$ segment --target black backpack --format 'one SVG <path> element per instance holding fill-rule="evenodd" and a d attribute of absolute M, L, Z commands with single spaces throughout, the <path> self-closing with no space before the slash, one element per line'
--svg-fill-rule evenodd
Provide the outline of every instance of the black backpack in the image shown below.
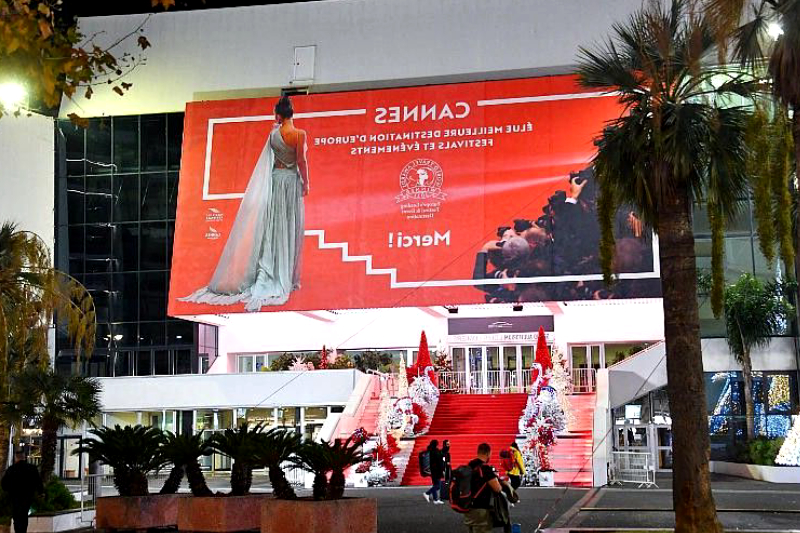
<path fill-rule="evenodd" d="M 424 477 L 431 477 L 431 460 L 430 453 L 427 449 L 419 453 L 419 468 L 420 474 Z"/>
<path fill-rule="evenodd" d="M 473 476 L 477 476 L 483 479 L 483 472 L 480 467 L 473 468 L 467 465 L 463 465 L 452 471 L 452 478 L 450 484 L 450 501 L 451 509 L 459 513 L 466 513 L 471 510 L 474 500 L 482 491 L 487 490 L 487 481 L 480 484 L 475 493 L 472 492 L 473 480 Z"/>

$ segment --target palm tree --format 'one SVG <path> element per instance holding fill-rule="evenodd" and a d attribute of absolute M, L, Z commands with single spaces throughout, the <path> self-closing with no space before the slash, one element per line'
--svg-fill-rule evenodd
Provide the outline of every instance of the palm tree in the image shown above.
<path fill-rule="evenodd" d="M 672 418 L 674 498 L 677 532 L 722 532 L 709 483 L 709 442 L 699 325 L 692 212 L 693 202 L 706 201 L 712 226 L 712 306 L 721 312 L 723 287 L 722 248 L 725 220 L 736 214 L 740 198 L 748 193 L 747 161 L 750 154 L 746 141 L 749 110 L 728 105 L 732 96 L 751 96 L 751 88 L 746 79 L 723 68 L 712 68 L 716 42 L 712 26 L 704 17 L 689 12 L 683 0 L 673 0 L 668 7 L 656 2 L 635 13 L 625 24 L 615 24 L 612 38 L 594 50 L 582 48 L 578 74 L 582 86 L 616 92 L 625 114 L 609 123 L 596 141 L 599 150 L 593 162 L 599 186 L 598 209 L 601 231 L 601 258 L 607 282 L 611 280 L 615 245 L 612 225 L 618 206 L 631 204 L 646 224 L 658 233 L 664 310 L 664 326 L 667 354 L 668 390 Z"/>
<path fill-rule="evenodd" d="M 353 435 L 344 441 L 337 439 L 331 444 L 324 442 L 322 444 L 327 447 L 327 455 L 331 471 L 331 475 L 326 497 L 330 500 L 342 499 L 345 488 L 345 470 L 350 467 L 362 463 L 370 458 L 361 451 L 363 440 L 355 440 Z"/>
<path fill-rule="evenodd" d="M 269 470 L 269 476 L 274 496 L 279 499 L 295 499 L 296 495 L 292 487 L 288 482 L 281 466 L 285 462 L 289 460 L 299 450 L 301 442 L 300 436 L 294 432 L 280 428 L 273 428 L 263 435 L 257 453 L 257 462 L 266 466 Z"/>
<path fill-rule="evenodd" d="M 260 439 L 262 434 L 263 426 L 259 424 L 250 429 L 246 423 L 235 429 L 227 429 L 223 432 L 214 434 L 208 441 L 212 449 L 230 458 L 233 462 L 231 473 L 231 495 L 235 496 L 248 494 L 252 483 L 252 471 L 257 462 L 257 457 Z"/>
<path fill-rule="evenodd" d="M 743 274 L 736 283 L 726 288 L 725 295 L 725 319 L 728 336 L 728 342 L 731 352 L 743 368 L 747 435 L 749 439 L 755 438 L 754 419 L 754 405 L 752 395 L 752 364 L 750 355 L 753 347 L 768 347 L 772 337 L 780 334 L 784 329 L 787 318 L 794 312 L 793 307 L 786 301 L 785 294 L 794 290 L 793 283 L 788 286 L 780 283 L 763 283 L 750 274 Z"/>
<path fill-rule="evenodd" d="M 202 433 L 191 435 L 177 435 L 167 431 L 162 445 L 161 452 L 166 460 L 172 464 L 172 469 L 160 492 L 162 494 L 176 494 L 185 472 L 191 492 L 195 496 L 213 496 L 212 492 L 208 487 L 198 461 L 198 457 L 211 455 L 213 451 L 211 447 L 203 438 Z"/>
<path fill-rule="evenodd" d="M 14 224 L 4 223 L 0 228 L 0 404 L 6 404 L 9 400 L 10 388 L 14 375 L 26 365 L 47 360 L 48 331 L 57 314 L 59 325 L 64 326 L 75 344 L 76 352 L 91 355 L 95 340 L 95 312 L 91 297 L 84 287 L 74 279 L 52 267 L 47 245 L 35 234 L 18 230 Z M 0 420 L 0 443 L 9 442 L 10 426 L 7 420 Z M 8 447 L 3 443 L 0 447 L 0 475 L 8 465 Z"/>
<path fill-rule="evenodd" d="M 164 441 L 164 433 L 158 429 L 139 425 L 122 427 L 116 424 L 113 428 L 103 427 L 89 431 L 94 437 L 81 439 L 79 446 L 72 454 L 87 453 L 92 461 L 99 461 L 113 468 L 114 484 L 121 496 L 144 496 L 148 494 L 147 473 L 159 470 L 168 464 L 162 453 L 162 445 Z"/>
<path fill-rule="evenodd" d="M 328 490 L 328 484 L 327 475 L 331 470 L 330 459 L 328 455 L 328 447 L 321 443 L 311 441 L 307 441 L 301 446 L 296 455 L 292 460 L 294 464 L 307 471 L 314 474 L 312 489 L 312 496 L 314 500 L 325 500 Z"/>
<path fill-rule="evenodd" d="M 100 397 L 101 387 L 96 379 L 79 376 L 65 377 L 48 368 L 28 367 L 15 376 L 11 392 L 10 407 L 23 417 L 39 422 L 42 432 L 42 457 L 40 469 L 43 482 L 47 482 L 54 471 L 58 429 L 67 424 L 74 427 L 85 422 L 90 422 L 101 413 Z"/>

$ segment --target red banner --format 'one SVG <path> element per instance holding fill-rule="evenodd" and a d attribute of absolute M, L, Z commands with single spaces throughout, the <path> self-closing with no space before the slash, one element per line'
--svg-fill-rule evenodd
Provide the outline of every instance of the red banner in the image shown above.
<path fill-rule="evenodd" d="M 314 95 L 292 97 L 295 126 L 306 132 L 309 195 L 299 196 L 301 172 L 275 163 L 276 150 L 287 147 L 280 130 L 274 138 L 276 98 L 198 102 L 187 105 L 168 313 L 173 316 L 244 311 L 304 310 L 660 296 L 656 245 L 633 210 L 622 209 L 617 218 L 619 283 L 607 289 L 600 280 L 594 178 L 590 163 L 594 152 L 593 139 L 607 122 L 622 111 L 614 97 L 580 90 L 572 77 L 543 78 Z"/>

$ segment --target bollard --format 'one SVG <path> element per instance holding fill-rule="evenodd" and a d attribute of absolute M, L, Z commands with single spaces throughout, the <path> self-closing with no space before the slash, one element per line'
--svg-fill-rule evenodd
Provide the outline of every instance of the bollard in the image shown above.
<path fill-rule="evenodd" d="M 521 533 L 521 526 L 519 523 L 515 523 L 511 525 L 511 533 Z"/>

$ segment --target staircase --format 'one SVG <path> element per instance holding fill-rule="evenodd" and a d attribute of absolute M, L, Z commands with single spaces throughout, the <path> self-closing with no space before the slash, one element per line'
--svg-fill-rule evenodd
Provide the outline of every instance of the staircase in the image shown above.
<path fill-rule="evenodd" d="M 549 453 L 551 464 L 555 471 L 554 478 L 556 484 L 583 487 L 591 487 L 593 482 L 592 459 L 592 430 L 595 400 L 595 393 L 584 393 L 582 394 L 573 394 L 568 397 L 570 402 L 572 419 L 565 433 L 558 436 L 556 445 L 550 448 Z"/>
<path fill-rule="evenodd" d="M 492 449 L 491 464 L 499 469 L 499 451 L 504 448 L 508 448 L 515 439 L 518 431 L 518 422 L 526 402 L 526 395 L 522 394 L 475 395 L 453 394 L 441 394 L 440 399 L 428 434 L 416 439 L 410 462 L 402 478 L 402 485 L 430 485 L 429 478 L 420 477 L 417 459 L 419 453 L 426 449 L 431 440 L 437 439 L 440 448 L 444 440 L 450 440 L 452 468 L 456 468 L 475 458 L 478 445 L 483 442 L 489 443 Z"/>

